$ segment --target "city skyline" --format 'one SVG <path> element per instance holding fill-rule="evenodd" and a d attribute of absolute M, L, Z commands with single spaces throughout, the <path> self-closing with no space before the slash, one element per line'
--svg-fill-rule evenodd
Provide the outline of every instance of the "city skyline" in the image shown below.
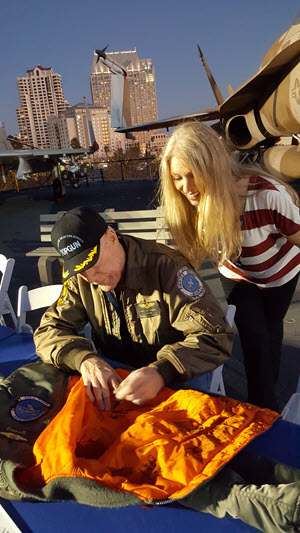
<path fill-rule="evenodd" d="M 73 106 L 69 106 L 69 102 L 64 99 L 61 75 L 53 72 L 52 68 L 38 65 L 33 69 L 26 71 L 26 76 L 17 78 L 21 107 L 16 108 L 20 138 L 25 145 L 31 145 L 41 149 L 46 148 L 70 148 L 74 139 L 83 147 L 88 148 L 93 142 L 90 137 L 86 111 L 89 107 L 89 113 L 96 141 L 99 147 L 97 156 L 105 157 L 106 153 L 112 153 L 119 148 L 125 149 L 125 136 L 114 132 L 115 124 L 111 128 L 111 93 L 113 89 L 113 82 L 119 82 L 105 65 L 97 59 L 95 52 L 90 77 L 92 104 L 80 102 Z M 154 66 L 150 58 L 139 58 L 136 50 L 132 51 L 118 51 L 106 56 L 113 56 L 114 60 L 126 66 L 127 70 L 128 103 L 131 116 L 131 124 L 137 124 L 157 120 L 157 105 Z M 136 135 L 142 150 L 153 148 L 154 135 L 143 132 Z"/>
<path fill-rule="evenodd" d="M 127 4 L 119 0 L 110 5 L 88 0 L 83 5 L 77 1 L 67 1 L 62 4 L 55 0 L 49 5 L 40 4 L 35 0 L 27 4 L 10 4 L 1 9 L 2 26 L 0 35 L 2 79 L 0 89 L 0 121 L 4 122 L 7 135 L 18 132 L 16 108 L 20 106 L 17 87 L 17 78 L 23 76 L 26 71 L 34 68 L 39 64 L 45 68 L 50 68 L 61 75 L 65 98 L 71 106 L 81 101 L 84 96 L 91 102 L 89 82 L 94 48 L 102 48 L 109 43 L 108 52 L 137 49 L 139 57 L 150 57 L 155 65 L 158 111 L 159 118 L 188 113 L 215 106 L 215 101 L 207 82 L 198 54 L 196 44 L 200 45 L 224 97 L 228 96 L 227 85 L 231 84 L 235 90 L 256 72 L 265 54 L 273 43 L 292 25 L 299 12 L 299 2 L 294 0 L 284 3 L 279 0 L 251 1 L 251 9 L 237 1 L 207 3 L 197 0 L 187 0 L 183 6 L 178 0 L 159 2 L 155 0 L 150 5 L 144 6 L 134 0 Z"/>

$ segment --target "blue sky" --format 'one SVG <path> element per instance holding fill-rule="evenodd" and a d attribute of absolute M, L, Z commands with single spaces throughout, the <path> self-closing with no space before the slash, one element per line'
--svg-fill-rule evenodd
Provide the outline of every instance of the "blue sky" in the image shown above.
<path fill-rule="evenodd" d="M 146 2 L 135 0 L 86 0 L 82 1 L 74 0 L 33 0 L 8 2 L 1 1 L 0 58 L 0 121 L 5 122 L 6 134 L 14 134 L 18 129 L 15 109 L 19 104 L 17 77 L 26 76 L 26 69 L 32 69 L 38 64 L 51 68 L 62 76 L 64 95 L 71 105 L 81 101 L 84 95 L 91 102 L 89 81 L 94 49 L 109 45 L 108 51 L 130 50 L 136 47 L 139 58 L 152 58 L 155 69 L 159 119 L 215 106 L 215 102 L 197 52 L 197 42 L 201 48 L 224 97 L 228 96 L 228 83 L 235 89 L 255 73 L 268 49 L 293 23 L 300 10 L 299 0 L 153 0 Z"/>

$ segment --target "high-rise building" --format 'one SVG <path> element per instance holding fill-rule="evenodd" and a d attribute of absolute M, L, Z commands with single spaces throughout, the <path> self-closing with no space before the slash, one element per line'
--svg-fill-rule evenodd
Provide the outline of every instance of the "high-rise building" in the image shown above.
<path fill-rule="evenodd" d="M 71 147 L 71 141 L 76 137 L 81 147 L 86 148 L 92 145 L 86 114 L 86 108 L 84 103 L 79 103 L 75 105 L 68 107 L 57 116 L 53 115 L 49 116 L 47 123 L 50 146 L 50 148 L 67 148 Z M 116 133 L 110 126 L 110 115 L 108 109 L 94 105 L 88 104 L 88 108 L 91 122 L 96 140 L 99 146 L 99 150 L 94 154 L 94 159 L 105 159 L 107 155 L 114 152 L 119 148 L 125 149 L 125 135 Z"/>
<path fill-rule="evenodd" d="M 40 148 L 49 148 L 49 141 L 47 127 L 47 120 L 50 114 L 58 115 L 59 112 L 64 110 L 68 106 L 68 102 L 64 100 L 61 78 L 61 76 L 53 72 L 52 68 L 44 68 L 39 65 L 31 70 L 27 70 L 26 77 L 22 77 L 17 79 L 20 101 L 20 107 L 16 109 L 20 135 L 22 142 Z"/>
<path fill-rule="evenodd" d="M 156 89 L 154 67 L 151 59 L 140 59 L 137 54 L 136 49 L 132 51 L 112 52 L 105 54 L 111 59 L 123 64 L 129 64 L 126 68 L 129 87 L 130 109 L 132 124 L 140 124 L 157 120 L 157 104 Z M 94 55 L 91 77 L 90 81 L 92 98 L 93 103 L 110 109 L 111 101 L 111 74 L 108 68 L 99 61 L 97 63 L 97 55 Z M 140 143 L 148 143 L 150 135 L 148 132 L 142 132 L 134 135 L 139 139 Z"/>
<path fill-rule="evenodd" d="M 155 133 L 152 132 L 149 142 L 147 144 L 147 148 L 150 154 L 159 154 L 164 148 L 168 140 L 168 138 L 165 132 L 161 132 Z"/>

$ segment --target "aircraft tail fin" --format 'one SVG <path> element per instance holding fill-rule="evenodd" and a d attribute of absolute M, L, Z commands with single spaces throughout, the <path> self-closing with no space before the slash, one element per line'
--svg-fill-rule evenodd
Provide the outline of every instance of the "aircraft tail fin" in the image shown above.
<path fill-rule="evenodd" d="M 129 83 L 127 77 L 123 74 L 119 73 L 111 74 L 111 127 L 114 128 L 131 127 L 130 99 L 129 92 Z"/>
<path fill-rule="evenodd" d="M 30 176 L 32 172 L 32 169 L 30 165 L 27 160 L 22 157 L 19 157 L 19 163 L 16 176 L 18 180 L 24 179 L 22 180 L 27 180 Z"/>
<path fill-rule="evenodd" d="M 221 105 L 224 101 L 224 99 L 216 82 L 209 68 L 202 52 L 198 44 L 197 45 L 199 54 L 206 73 L 209 82 L 212 90 L 215 96 L 218 105 Z"/>
<path fill-rule="evenodd" d="M 229 83 L 228 87 L 228 91 L 230 96 L 234 93 L 234 91 L 231 85 Z"/>

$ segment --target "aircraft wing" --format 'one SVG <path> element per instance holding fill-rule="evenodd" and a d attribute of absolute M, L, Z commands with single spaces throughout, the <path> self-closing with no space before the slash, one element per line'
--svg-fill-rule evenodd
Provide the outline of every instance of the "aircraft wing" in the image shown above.
<path fill-rule="evenodd" d="M 25 159 L 34 159 L 32 158 L 46 159 L 49 157 L 57 157 L 57 158 L 74 155 L 83 155 L 91 152 L 90 148 L 85 148 L 81 149 L 42 149 L 22 150 L 18 150 L 12 149 L 10 150 L 0 151 L 0 160 L 4 162 L 8 161 L 12 161 L 17 159 L 21 157 Z"/>
<path fill-rule="evenodd" d="M 82 149 L 41 149 L 21 150 L 13 149 L 0 151 L 0 169 L 2 166 L 2 171 L 17 170 L 17 177 L 20 178 L 27 174 L 51 171 L 60 159 L 64 157 L 68 157 L 80 155 L 84 155 L 88 153 L 93 153 L 93 148 L 84 148 Z"/>
<path fill-rule="evenodd" d="M 32 162 L 37 163 L 33 166 L 35 166 L 41 163 L 41 166 L 48 161 L 52 162 L 64 157 L 80 155 L 84 155 L 91 152 L 90 148 L 86 149 L 42 149 L 22 150 L 18 150 L 12 149 L 10 150 L 0 151 L 0 162 L 2 165 L 9 166 L 13 168 L 18 168 L 19 162 L 19 158 L 26 159 L 31 166 Z"/>
<path fill-rule="evenodd" d="M 181 123 L 190 121 L 194 119 L 201 121 L 207 121 L 218 120 L 220 117 L 220 106 L 210 109 L 189 114 L 172 117 L 152 122 L 136 125 L 124 128 L 118 128 L 114 131 L 121 133 L 125 133 L 141 131 L 148 131 L 156 129 L 167 128 L 175 126 Z"/>
<path fill-rule="evenodd" d="M 269 96 L 275 91 L 279 84 L 289 73 L 295 65 L 299 62 L 300 52 L 300 36 L 298 31 L 298 40 L 289 44 L 269 61 L 261 67 L 259 71 L 228 97 L 220 107 L 220 113 L 222 118 L 226 119 L 231 116 L 238 114 L 247 113 L 257 105 L 258 101 L 266 101 Z"/>

